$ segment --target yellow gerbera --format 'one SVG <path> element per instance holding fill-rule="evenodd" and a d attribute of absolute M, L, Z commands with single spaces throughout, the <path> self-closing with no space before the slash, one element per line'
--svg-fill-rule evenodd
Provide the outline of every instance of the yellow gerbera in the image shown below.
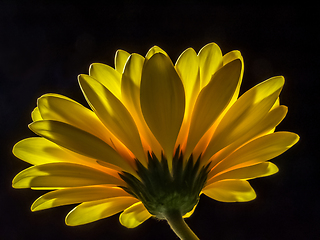
<path fill-rule="evenodd" d="M 202 193 L 218 201 L 227 202 L 242 202 L 252 200 L 257 196 L 247 180 L 270 175 L 278 171 L 276 165 L 268 161 L 284 152 L 298 141 L 298 135 L 290 132 L 274 132 L 276 126 L 280 123 L 287 113 L 287 107 L 279 104 L 279 95 L 284 83 L 283 76 L 273 77 L 255 86 L 238 98 L 243 72 L 243 59 L 239 51 L 232 51 L 224 55 L 214 42 L 203 47 L 198 54 L 191 48 L 184 51 L 174 65 L 165 51 L 156 46 L 151 48 L 145 57 L 135 53 L 131 54 L 119 49 L 115 57 L 115 68 L 97 62 L 90 66 L 89 75 L 79 74 L 79 84 L 91 110 L 71 99 L 57 94 L 45 94 L 38 99 L 37 106 L 32 113 L 33 122 L 28 127 L 39 136 L 25 139 L 17 143 L 12 150 L 15 156 L 33 165 L 19 173 L 13 180 L 13 187 L 52 190 L 36 200 L 31 207 L 32 211 L 36 211 L 69 204 L 78 204 L 66 217 L 66 224 L 71 226 L 89 223 L 121 212 L 120 223 L 129 228 L 137 226 L 152 216 L 161 219 L 166 219 L 181 239 L 198 239 L 186 225 L 183 218 L 191 215 Z"/>

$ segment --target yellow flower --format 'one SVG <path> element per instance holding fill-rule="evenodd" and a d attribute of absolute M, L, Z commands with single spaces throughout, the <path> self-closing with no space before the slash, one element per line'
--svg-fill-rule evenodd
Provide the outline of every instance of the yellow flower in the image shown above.
<path fill-rule="evenodd" d="M 243 74 L 243 59 L 239 51 L 232 51 L 224 55 L 215 43 L 210 43 L 202 48 L 198 54 L 191 48 L 184 51 L 174 65 L 166 53 L 159 46 L 152 47 L 144 57 L 136 53 L 130 54 L 122 50 L 118 50 L 115 57 L 115 68 L 97 62 L 90 66 L 89 75 L 79 74 L 79 84 L 91 110 L 71 99 L 57 94 L 45 94 L 38 99 L 37 106 L 32 113 L 33 122 L 28 127 L 39 136 L 25 139 L 17 143 L 12 150 L 15 156 L 33 165 L 18 174 L 13 180 L 13 187 L 52 190 L 36 200 L 31 207 L 32 211 L 36 211 L 69 204 L 78 204 L 66 217 L 66 224 L 71 226 L 89 223 L 121 212 L 120 223 L 129 228 L 137 226 L 152 216 L 162 219 L 170 219 L 169 211 L 176 211 L 184 217 L 190 217 L 202 194 L 221 202 L 242 202 L 252 200 L 257 196 L 247 180 L 270 175 L 278 171 L 276 165 L 268 161 L 284 152 L 298 141 L 298 135 L 288 132 L 274 132 L 276 126 L 280 123 L 287 113 L 287 107 L 279 104 L 279 95 L 284 83 L 283 76 L 273 77 L 257 85 L 238 97 Z"/>

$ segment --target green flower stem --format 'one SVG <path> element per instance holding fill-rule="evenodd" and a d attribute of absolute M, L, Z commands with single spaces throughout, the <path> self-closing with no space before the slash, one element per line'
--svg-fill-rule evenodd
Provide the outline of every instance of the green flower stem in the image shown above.
<path fill-rule="evenodd" d="M 166 219 L 171 228 L 181 240 L 199 240 L 199 239 L 195 234 L 189 227 L 184 220 L 180 212 L 181 211 L 175 210 L 177 211 L 172 210 L 172 211 L 166 213 L 165 216 Z"/>

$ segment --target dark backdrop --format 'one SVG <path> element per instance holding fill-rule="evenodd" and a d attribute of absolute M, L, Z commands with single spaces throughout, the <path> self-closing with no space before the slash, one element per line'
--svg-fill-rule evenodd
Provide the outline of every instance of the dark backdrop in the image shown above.
<path fill-rule="evenodd" d="M 80 227 L 69 227 L 64 225 L 64 217 L 73 206 L 63 207 L 32 213 L 30 207 L 33 201 L 44 192 L 26 189 L 16 190 L 11 188 L 11 179 L 21 170 L 29 166 L 11 155 L 11 148 L 18 140 L 35 135 L 26 127 L 31 120 L 30 114 L 36 104 L 37 97 L 48 92 L 60 93 L 86 104 L 77 83 L 77 74 L 86 73 L 91 62 L 101 62 L 113 66 L 113 58 L 117 48 L 144 55 L 152 45 L 158 45 L 168 52 L 174 62 L 184 49 L 192 47 L 197 51 L 208 42 L 216 42 L 224 53 L 237 49 L 241 51 L 245 60 L 245 73 L 241 92 L 270 77 L 284 74 L 286 82 L 280 101 L 289 107 L 289 114 L 277 129 L 295 132 L 301 136 L 300 142 L 290 150 L 272 161 L 279 166 L 280 172 L 273 176 L 250 181 L 257 193 L 257 199 L 247 203 L 220 203 L 203 196 L 194 214 L 187 222 L 201 239 L 243 239 L 247 240 L 266 239 L 316 239 L 320 231 L 316 229 L 320 210 L 318 198 L 319 152 L 318 143 L 319 129 L 316 118 L 319 108 L 318 88 L 319 76 L 319 21 L 316 3 L 307 7 L 291 5 L 230 5 L 216 5 L 198 1 L 184 1 L 169 5 L 164 3 L 145 5 L 130 1 L 113 4 L 90 1 L 84 3 L 72 4 L 65 1 L 48 1 L 38 2 L 8 0 L 0 2 L 0 109 L 1 132 L 0 203 L 0 239 L 94 239 L 176 239 L 165 222 L 149 220 L 135 229 L 127 229 L 121 226 L 116 216 Z"/>

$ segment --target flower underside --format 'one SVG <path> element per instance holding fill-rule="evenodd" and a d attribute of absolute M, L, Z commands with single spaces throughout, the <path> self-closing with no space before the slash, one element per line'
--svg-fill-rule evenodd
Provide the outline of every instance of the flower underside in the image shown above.
<path fill-rule="evenodd" d="M 140 180 L 131 174 L 126 172 L 120 173 L 121 178 L 127 183 L 128 187 L 120 187 L 141 201 L 150 213 L 160 219 L 166 219 L 166 212 L 177 211 L 184 215 L 191 211 L 198 204 L 200 193 L 207 179 L 209 164 L 200 168 L 200 157 L 194 162 L 193 156 L 192 154 L 184 164 L 182 153 L 179 146 L 174 155 L 172 163 L 173 163 L 171 172 L 169 171 L 168 162 L 166 158 L 162 153 L 160 162 L 154 153 L 148 153 L 148 164 L 147 168 L 141 164 L 139 160 L 136 159 L 137 173 L 140 178 Z"/>
<path fill-rule="evenodd" d="M 241 53 L 236 50 L 224 54 L 216 43 L 208 43 L 198 53 L 192 48 L 185 49 L 174 64 L 167 53 L 157 46 L 152 47 L 145 56 L 120 50 L 116 52 L 114 68 L 101 63 L 93 63 L 89 69 L 89 74 L 80 74 L 77 79 L 89 107 L 84 106 L 74 100 L 59 94 L 48 93 L 40 97 L 32 114 L 32 122 L 28 127 L 39 136 L 20 140 L 13 148 L 14 155 L 33 165 L 17 174 L 12 182 L 13 188 L 25 188 L 51 190 L 37 199 L 31 207 L 32 212 L 64 205 L 77 204 L 66 216 L 66 224 L 72 226 L 86 224 L 120 213 L 119 219 L 121 224 L 129 228 L 136 227 L 151 217 L 166 220 L 177 235 L 184 239 L 198 239 L 186 225 L 183 219 L 191 216 L 202 194 L 221 202 L 246 202 L 255 199 L 256 195 L 248 180 L 272 175 L 279 171 L 277 166 L 269 161 L 286 151 L 300 139 L 296 133 L 275 130 L 287 114 L 287 107 L 280 104 L 279 96 L 284 84 L 284 77 L 276 76 L 263 81 L 239 96 L 244 69 L 244 62 Z"/>

